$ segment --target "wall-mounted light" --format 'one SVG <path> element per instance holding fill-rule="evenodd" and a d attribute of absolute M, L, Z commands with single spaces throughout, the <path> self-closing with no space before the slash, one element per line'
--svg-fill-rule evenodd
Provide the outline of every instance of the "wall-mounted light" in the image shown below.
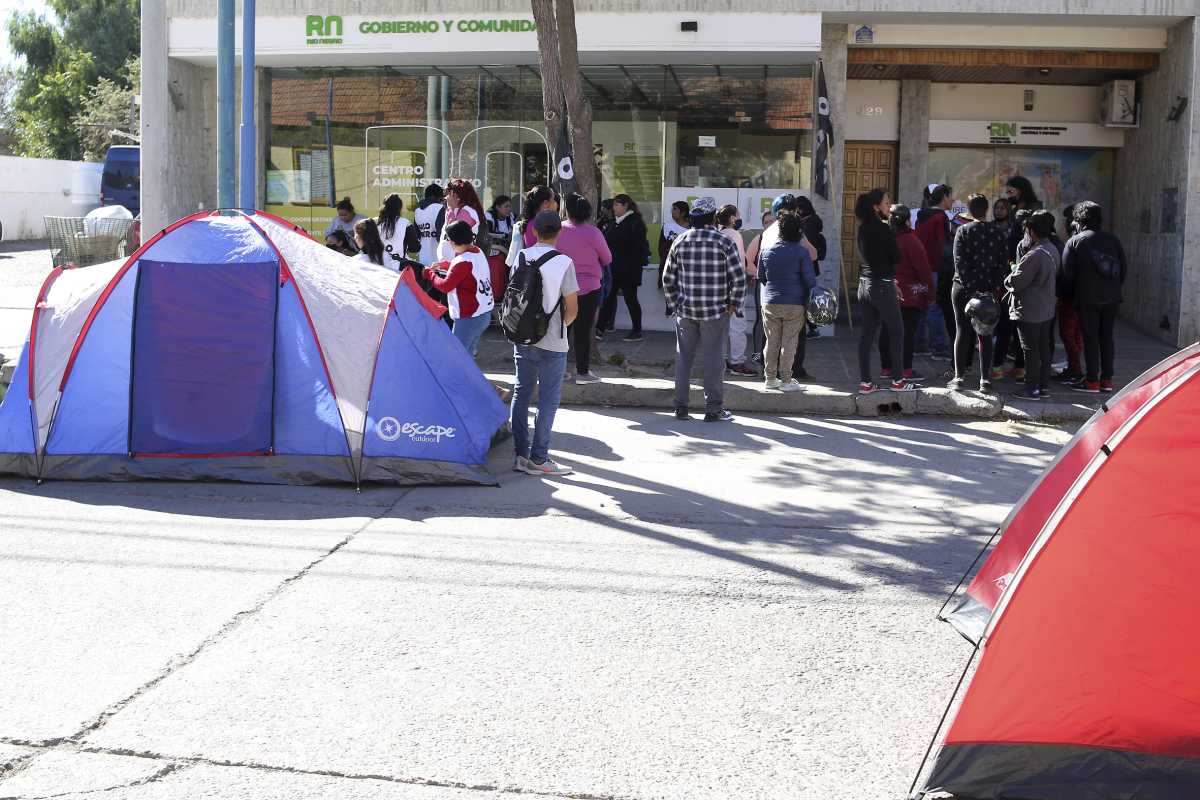
<path fill-rule="evenodd" d="M 1034 111 L 1035 101 L 1035 91 L 1031 89 L 1026 89 L 1023 93 L 1023 105 L 1026 112 Z"/>
<path fill-rule="evenodd" d="M 1040 75 L 1046 76 L 1050 74 L 1052 70 L 1048 67 L 1042 67 L 1037 69 Z"/>
<path fill-rule="evenodd" d="M 682 21 L 680 24 L 680 30 L 683 32 L 698 32 L 698 21 Z"/>
<path fill-rule="evenodd" d="M 879 72 L 885 71 L 887 67 L 883 64 L 874 64 L 873 69 Z"/>

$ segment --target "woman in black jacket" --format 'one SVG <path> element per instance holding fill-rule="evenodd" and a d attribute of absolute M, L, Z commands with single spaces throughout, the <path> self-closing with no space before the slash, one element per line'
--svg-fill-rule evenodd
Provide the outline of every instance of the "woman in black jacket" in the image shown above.
<path fill-rule="evenodd" d="M 606 299 L 601 310 L 600 323 L 597 327 L 596 336 L 600 338 L 614 327 L 618 294 L 624 297 L 631 318 L 632 330 L 622 341 L 630 342 L 642 341 L 642 311 L 638 298 L 638 290 L 642 282 L 643 267 L 649 263 L 649 245 L 646 226 L 635 202 L 627 194 L 617 194 L 613 199 L 614 220 L 604 231 L 606 240 L 613 257 L 612 268 L 613 290 Z"/>
<path fill-rule="evenodd" d="M 859 222 L 857 241 L 861 259 L 858 292 L 859 309 L 862 319 L 858 352 L 861 382 L 858 388 L 861 395 L 879 391 L 880 387 L 872 380 L 871 353 L 880 337 L 879 329 L 882 325 L 893 364 L 902 364 L 903 323 L 895 279 L 896 266 L 901 262 L 901 254 L 893 231 L 883 220 L 890 207 L 890 199 L 883 189 L 877 188 L 858 196 L 854 212 Z M 887 387 L 894 391 L 911 391 L 917 387 L 900 376 Z"/>

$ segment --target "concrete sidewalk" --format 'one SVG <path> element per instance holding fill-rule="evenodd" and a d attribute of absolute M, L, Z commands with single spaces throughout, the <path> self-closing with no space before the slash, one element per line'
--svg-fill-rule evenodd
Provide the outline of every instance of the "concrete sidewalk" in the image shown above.
<path fill-rule="evenodd" d="M 921 414 L 1059 422 L 1087 420 L 1106 395 L 1086 395 L 1055 385 L 1052 400 L 1040 402 L 1015 400 L 1010 396 L 1024 385 L 1007 379 L 994 383 L 998 394 L 988 395 L 975 391 L 949 391 L 943 373 L 951 367 L 949 362 L 917 358 L 913 369 L 926 377 L 919 391 L 907 393 L 879 392 L 868 395 L 857 394 L 857 332 L 839 324 L 834 335 L 807 341 L 806 368 L 811 377 L 797 393 L 766 392 L 761 379 L 726 376 L 724 405 L 732 411 L 788 415 L 809 414 L 872 417 L 893 414 Z M 593 372 L 603 378 L 599 383 L 577 386 L 570 379 L 563 384 L 563 404 L 622 407 L 673 408 L 674 334 L 662 332 L 646 332 L 644 342 L 632 343 L 621 342 L 622 330 L 598 344 L 600 358 L 593 357 Z M 1174 351 L 1173 347 L 1145 335 L 1122 323 L 1117 329 L 1117 357 L 1115 383 L 1119 388 Z M 480 343 L 478 362 L 485 373 L 496 382 L 510 387 L 514 378 L 511 346 L 494 326 Z M 696 411 L 704 407 L 699 382 L 694 380 L 689 407 Z M 977 385 L 978 366 L 969 379 Z M 573 360 L 569 362 L 568 376 L 574 375 Z M 873 354 L 873 363 L 878 368 L 878 356 Z M 1055 358 L 1063 358 L 1060 346 Z"/>

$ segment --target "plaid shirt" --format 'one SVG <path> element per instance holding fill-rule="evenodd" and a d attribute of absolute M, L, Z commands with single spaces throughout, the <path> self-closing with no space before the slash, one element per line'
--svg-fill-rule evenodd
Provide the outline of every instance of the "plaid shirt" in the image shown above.
<path fill-rule="evenodd" d="M 662 281 L 669 313 L 688 319 L 707 320 L 720 318 L 731 305 L 739 309 L 744 299 L 746 287 L 746 274 L 735 244 L 726 236 L 712 227 L 689 229 L 676 237 L 667 256 Z"/>

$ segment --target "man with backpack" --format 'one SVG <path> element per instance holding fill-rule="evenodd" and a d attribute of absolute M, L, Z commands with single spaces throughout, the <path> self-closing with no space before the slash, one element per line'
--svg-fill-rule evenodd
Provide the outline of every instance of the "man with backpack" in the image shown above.
<path fill-rule="evenodd" d="M 691 370 L 698 350 L 702 351 L 703 379 L 706 411 L 704 419 L 709 422 L 730 421 L 733 417 L 723 406 L 724 348 L 728 335 L 729 317 L 742 306 L 746 289 L 746 274 L 735 244 L 714 227 L 717 206 L 713 197 L 700 197 L 691 208 L 692 227 L 678 236 L 669 253 L 663 273 L 663 283 L 668 311 L 676 318 L 677 352 L 675 367 L 675 415 L 678 420 L 688 420 Z"/>
<path fill-rule="evenodd" d="M 1062 284 L 1071 297 L 1080 319 L 1083 334 L 1086 377 L 1081 383 L 1070 386 L 1073 390 L 1090 394 L 1114 392 L 1114 328 L 1119 306 L 1122 301 L 1122 288 L 1127 272 L 1126 256 L 1120 241 L 1115 235 L 1102 230 L 1103 218 L 1101 206 L 1093 202 L 1086 201 L 1075 206 L 1073 215 L 1079 231 L 1069 239 L 1064 248 L 1061 266 Z"/>
<path fill-rule="evenodd" d="M 570 474 L 573 470 L 549 459 L 549 447 L 554 418 L 559 405 L 569 346 L 567 328 L 577 317 L 579 288 L 572 260 L 554 249 L 562 225 L 556 211 L 541 211 L 530 222 L 538 241 L 519 253 L 505 293 L 501 309 L 501 327 L 514 346 L 516 377 L 511 406 L 511 425 L 515 449 L 514 471 L 535 475 L 554 476 Z M 528 412 L 535 389 L 538 393 L 537 412 L 532 442 L 529 436 Z"/>

